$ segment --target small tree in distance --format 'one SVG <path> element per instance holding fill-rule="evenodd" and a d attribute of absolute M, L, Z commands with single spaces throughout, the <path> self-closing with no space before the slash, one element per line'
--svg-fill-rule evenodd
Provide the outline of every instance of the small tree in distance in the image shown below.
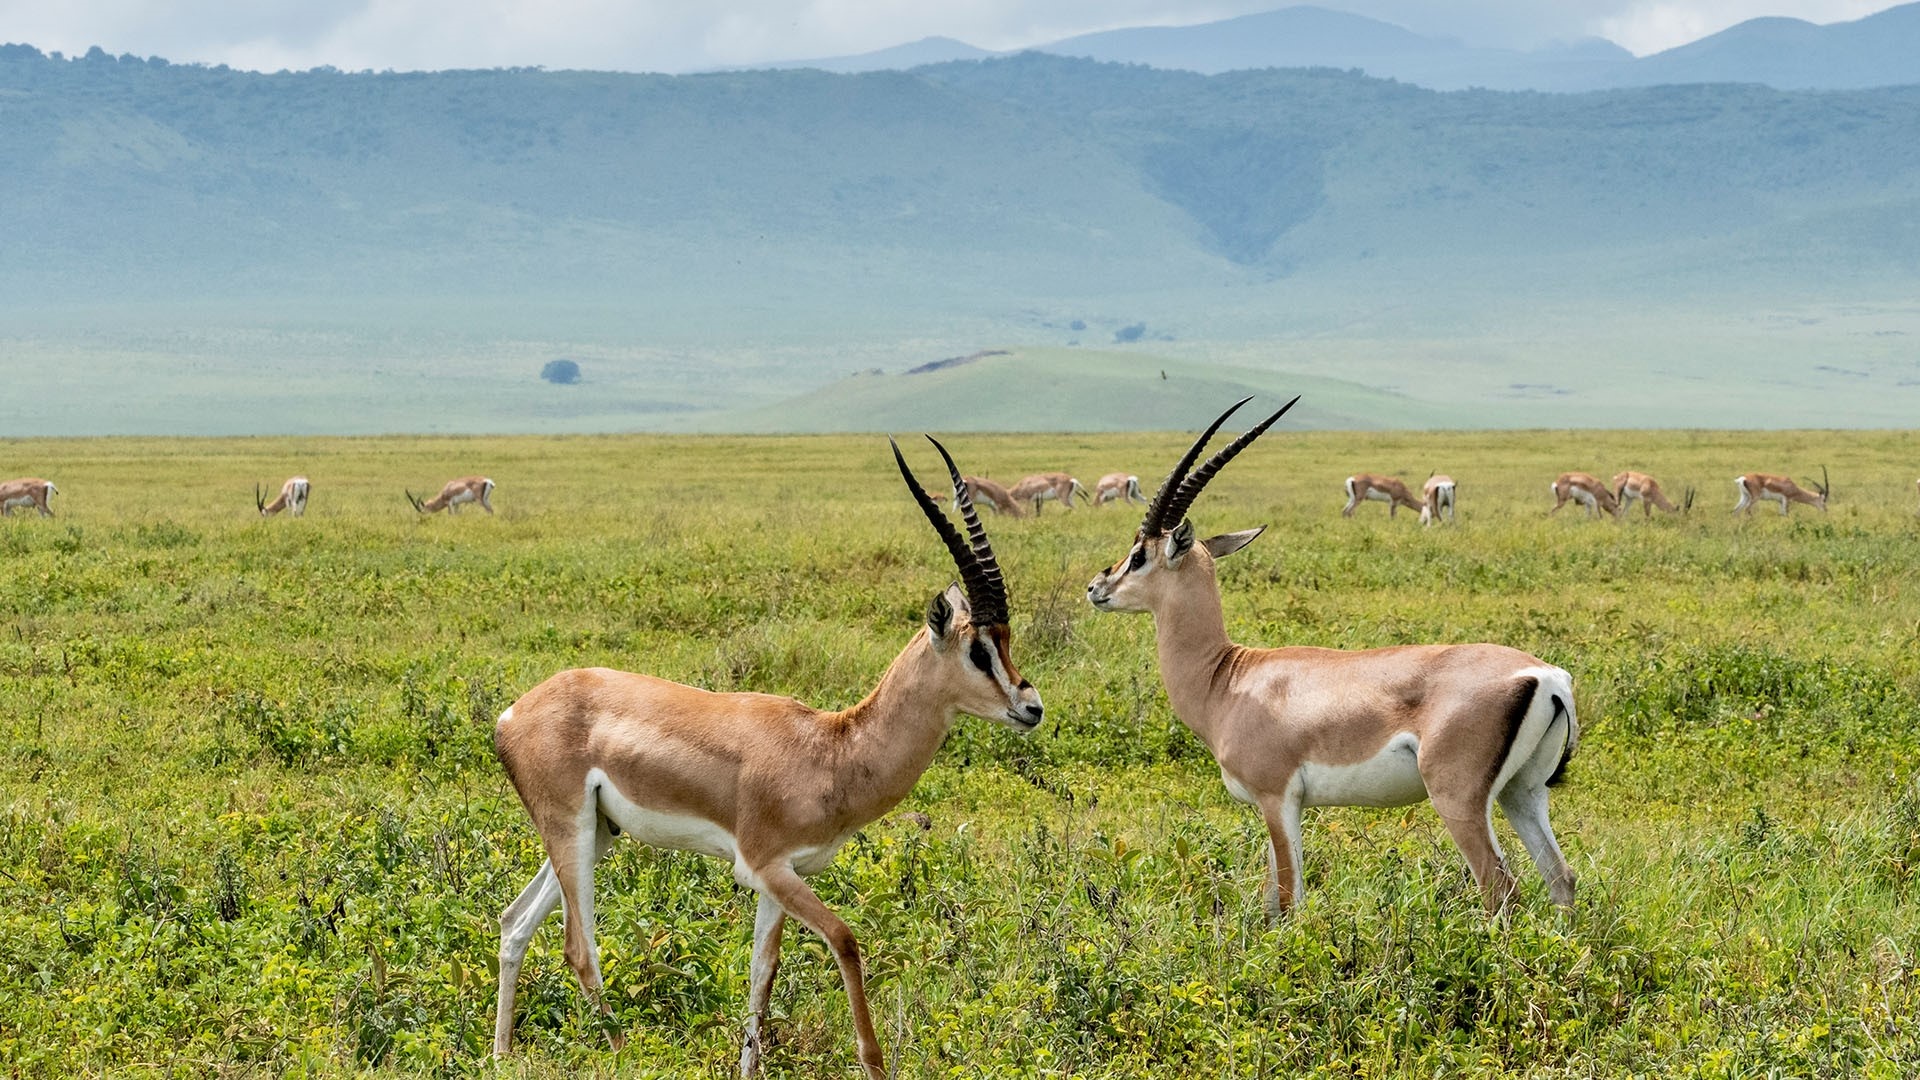
<path fill-rule="evenodd" d="M 568 359 L 556 359 L 545 364 L 539 376 L 544 380 L 555 384 L 574 384 L 580 380 L 580 367 L 575 361 Z"/>

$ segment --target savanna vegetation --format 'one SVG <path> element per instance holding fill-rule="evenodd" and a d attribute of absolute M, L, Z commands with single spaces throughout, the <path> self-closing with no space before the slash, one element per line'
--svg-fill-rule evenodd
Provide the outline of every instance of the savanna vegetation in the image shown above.
<path fill-rule="evenodd" d="M 1429 809 L 1309 813 L 1304 906 L 1270 927 L 1259 902 L 1265 835 L 1163 701 L 1145 620 L 1092 612 L 1080 595 L 1094 569 L 1122 553 L 1137 517 L 1111 508 L 987 522 L 1011 581 L 1016 661 L 1046 696 L 1048 720 L 1029 738 L 965 717 L 907 803 L 857 836 L 814 885 L 861 935 L 882 1038 L 900 1076 L 1907 1076 L 1920 1060 L 1920 549 L 1914 432 L 1366 434 L 1274 432 L 1222 474 L 1193 510 L 1202 534 L 1269 522 L 1267 535 L 1222 565 L 1230 630 L 1241 642 L 1369 646 L 1428 640 L 1499 640 L 1572 671 L 1585 736 L 1553 815 L 1581 884 L 1574 911 L 1556 912 L 1503 825 L 1524 888 L 1507 921 L 1487 921 L 1460 859 Z M 489 1075 L 496 915 L 539 865 L 535 836 L 490 752 L 491 720 L 520 692 L 567 665 L 604 664 L 838 706 L 857 700 L 910 635 L 952 566 L 901 488 L 882 438 L 612 438 L 73 440 L 0 442 L 0 472 L 53 478 L 57 517 L 0 520 L 0 1073 L 15 1075 Z M 573 986 L 554 919 L 528 956 L 512 1075 L 729 1075 L 738 1057 L 753 904 L 720 862 L 621 844 L 600 871 L 600 940 L 620 1052 Z M 852 1038 L 836 970 L 818 940 L 792 931 L 773 998 L 771 1076 L 853 1076 Z M 1006 480 L 1046 468 L 1159 477 L 1187 440 L 1169 435 L 951 437 L 962 468 Z M 1700 492 L 1692 515 L 1614 522 L 1543 516 L 1555 473 L 1631 468 Z M 1459 526 L 1425 531 L 1373 504 L 1342 521 L 1340 479 L 1358 469 L 1422 478 L 1439 468 L 1459 481 Z M 1753 468 L 1806 473 L 1824 461 L 1837 489 L 1832 512 L 1730 518 L 1732 475 Z M 400 494 L 477 470 L 497 480 L 496 515 L 416 517 Z M 250 494 L 298 470 L 314 480 L 306 518 L 259 520 Z M 923 443 L 908 450 L 926 476 L 937 461 Z"/>

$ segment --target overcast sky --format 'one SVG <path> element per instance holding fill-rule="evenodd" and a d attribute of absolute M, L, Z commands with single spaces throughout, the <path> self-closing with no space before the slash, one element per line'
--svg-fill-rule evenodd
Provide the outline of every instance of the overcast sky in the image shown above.
<path fill-rule="evenodd" d="M 679 72 L 773 60 L 826 57 L 863 52 L 934 35 L 957 38 L 983 48 L 1010 49 L 1118 26 L 1188 24 L 1287 6 L 1287 0 L 808 0 L 0 0 L 0 42 L 21 42 L 76 55 L 97 44 L 108 51 L 261 70 L 304 69 L 328 64 L 345 70 L 521 66 Z M 1821 23 L 1851 20 L 1895 5 L 1884 0 L 1390 0 L 1321 0 L 1319 6 L 1351 11 L 1473 44 L 1519 46 L 1591 35 L 1609 38 L 1639 54 L 1659 51 L 1761 15 L 1793 16 Z"/>

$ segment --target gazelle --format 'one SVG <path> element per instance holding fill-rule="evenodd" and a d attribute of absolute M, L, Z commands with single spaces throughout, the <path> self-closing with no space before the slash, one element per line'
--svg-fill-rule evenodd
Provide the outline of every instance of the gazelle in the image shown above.
<path fill-rule="evenodd" d="M 256 507 L 262 517 L 270 517 L 284 510 L 294 517 L 302 516 L 306 507 L 310 491 L 310 482 L 305 476 L 295 476 L 285 481 L 277 498 L 270 503 L 266 501 L 264 491 L 256 484 Z"/>
<path fill-rule="evenodd" d="M 919 486 L 896 445 L 895 460 L 916 502 L 946 545 L 964 581 L 931 596 L 924 623 L 865 699 L 839 713 L 816 710 L 787 697 L 746 693 L 715 693 L 651 677 L 600 668 L 565 670 L 530 690 L 499 716 L 495 749 L 542 839 L 548 861 L 502 915 L 495 1053 L 510 1050 L 516 977 L 534 930 L 559 903 L 565 906 L 565 956 L 587 993 L 597 1000 L 602 986 L 593 924 L 593 866 L 622 831 L 653 847 L 697 852 L 731 861 L 735 880 L 758 893 L 741 1074 L 756 1072 L 785 917 L 792 916 L 824 939 L 835 956 L 848 994 L 861 1063 L 872 1080 L 887 1073 L 865 996 L 861 957 L 853 934 L 802 879 L 824 868 L 855 831 L 896 806 L 931 762 L 957 713 L 967 712 L 1027 733 L 1043 718 L 1042 700 L 1011 658 L 1006 590 L 994 554 L 953 461 L 938 443 L 967 533 L 963 536 Z"/>
<path fill-rule="evenodd" d="M 1650 519 L 1652 508 L 1657 507 L 1669 513 L 1678 513 L 1691 508 L 1695 491 L 1690 487 L 1685 489 L 1681 506 L 1677 506 L 1667 499 L 1658 482 L 1648 474 L 1626 470 L 1614 476 L 1612 482 L 1618 515 L 1625 516 L 1636 499 L 1642 500 L 1644 516 Z"/>
<path fill-rule="evenodd" d="M 1739 494 L 1739 501 L 1732 512 L 1737 514 L 1744 511 L 1750 517 L 1753 507 L 1761 500 L 1777 501 L 1782 516 L 1787 515 L 1790 503 L 1804 503 L 1825 512 L 1830 496 L 1830 483 L 1825 465 L 1822 469 L 1823 481 L 1809 481 L 1819 494 L 1809 494 L 1785 475 L 1750 473 L 1733 478 Z"/>
<path fill-rule="evenodd" d="M 1174 713 L 1212 750 L 1230 794 L 1259 808 L 1270 837 L 1269 913 L 1283 915 L 1301 894 L 1300 820 L 1302 807 L 1329 805 L 1401 806 L 1428 798 L 1465 856 L 1489 910 L 1502 908 L 1515 886 L 1491 826 L 1491 806 L 1498 801 L 1560 905 L 1571 905 L 1575 882 L 1549 826 L 1547 787 L 1561 778 L 1578 739 L 1569 673 L 1518 650 L 1494 644 L 1404 646 L 1355 651 L 1300 647 L 1259 649 L 1236 645 L 1227 636 L 1214 564 L 1254 540 L 1264 527 L 1197 540 L 1186 510 L 1214 475 L 1291 407 L 1292 401 L 1187 473 L 1195 458 L 1243 398 L 1206 429 L 1173 469 L 1149 508 L 1127 555 L 1091 580 L 1087 597 L 1098 610 L 1152 614 L 1160 673 Z"/>
<path fill-rule="evenodd" d="M 1089 498 L 1087 491 L 1078 480 L 1065 473 L 1051 472 L 1025 477 L 1010 490 L 1011 497 L 1017 502 L 1030 503 L 1035 515 L 1039 514 L 1045 501 L 1058 500 L 1068 512 L 1074 509 L 1073 498 L 1077 496 L 1083 499 Z"/>
<path fill-rule="evenodd" d="M 22 478 L 0 483 L 0 516 L 11 516 L 13 509 L 31 506 L 36 508 L 40 516 L 54 517 L 49 505 L 49 497 L 59 492 L 51 481 L 38 478 Z"/>
<path fill-rule="evenodd" d="M 1110 501 L 1123 499 L 1130 503 L 1146 504 L 1150 502 L 1141 491 L 1138 476 L 1122 473 L 1110 473 L 1100 478 L 1096 485 L 1093 503 L 1096 507 Z"/>
<path fill-rule="evenodd" d="M 1416 511 L 1423 510 L 1422 503 L 1414 499 L 1403 482 L 1393 477 L 1362 473 L 1349 476 L 1342 485 L 1349 499 L 1342 511 L 1342 516 L 1351 517 L 1356 507 L 1363 501 L 1383 501 L 1388 503 L 1390 517 L 1394 516 L 1398 508 L 1403 506 Z"/>
<path fill-rule="evenodd" d="M 494 512 L 489 498 L 496 485 L 491 479 L 480 476 L 470 476 L 448 481 L 437 495 L 430 499 L 422 500 L 412 495 L 410 490 L 406 491 L 407 500 L 422 514 L 431 514 L 446 508 L 450 514 L 457 513 L 460 505 L 477 502 L 489 515 Z"/>
<path fill-rule="evenodd" d="M 1556 499 L 1554 507 L 1547 512 L 1550 516 L 1570 501 L 1579 503 L 1585 507 L 1589 518 L 1602 514 L 1612 517 L 1618 517 L 1620 509 L 1613 492 L 1592 475 L 1581 472 L 1568 472 L 1560 475 L 1552 484 L 1550 488 Z"/>
<path fill-rule="evenodd" d="M 1436 473 L 1430 476 L 1423 486 L 1423 501 L 1420 518 L 1421 525 L 1430 525 L 1438 522 L 1443 514 L 1447 523 L 1452 524 L 1455 519 L 1455 483 L 1450 476 Z"/>
<path fill-rule="evenodd" d="M 971 500 L 983 502 L 997 513 L 1016 518 L 1025 517 L 1025 512 L 1006 488 L 988 479 L 969 475 L 960 478 Z"/>

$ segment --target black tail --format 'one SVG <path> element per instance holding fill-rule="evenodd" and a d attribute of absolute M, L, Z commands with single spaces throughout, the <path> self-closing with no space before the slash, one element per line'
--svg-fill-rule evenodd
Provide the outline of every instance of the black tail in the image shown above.
<path fill-rule="evenodd" d="M 1569 719 L 1568 732 L 1562 755 L 1553 772 L 1545 782 L 1545 786 L 1552 787 L 1557 786 L 1565 780 L 1568 766 L 1574 754 L 1576 744 L 1571 725 L 1571 713 L 1557 693 L 1551 697 L 1554 709 L 1553 719 L 1558 719 L 1564 715 Z"/>

